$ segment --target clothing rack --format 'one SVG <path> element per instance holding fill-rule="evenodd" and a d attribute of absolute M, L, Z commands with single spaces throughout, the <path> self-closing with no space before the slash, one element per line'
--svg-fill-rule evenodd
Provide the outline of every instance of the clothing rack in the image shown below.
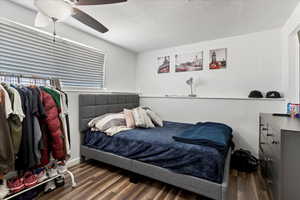
<path fill-rule="evenodd" d="M 50 77 L 39 76 L 26 74 L 27 75 L 22 74 L 10 73 L 4 72 L 0 72 L 0 81 L 2 81 L 1 77 L 2 78 L 4 78 L 3 82 L 7 82 L 20 84 L 22 83 L 22 79 L 28 79 L 33 81 L 28 83 L 31 83 L 29 84 L 42 85 L 49 85 L 53 86 L 58 89 L 62 89 L 61 88 L 60 80 L 58 78 Z"/>
<path fill-rule="evenodd" d="M 56 89 L 61 90 L 61 84 L 59 79 L 54 77 L 50 77 L 40 76 L 25 74 L 10 73 L 4 72 L 0 72 L 0 83 L 3 82 L 12 84 L 25 85 L 47 86 L 50 86 Z M 33 189 L 40 185 L 47 183 L 57 177 L 62 176 L 64 175 L 62 174 L 52 178 L 50 178 L 40 183 L 35 186 L 28 188 L 16 193 L 11 194 L 4 198 L 4 200 L 10 199 L 15 197 L 23 193 Z M 72 187 L 76 187 L 76 184 L 75 179 L 73 173 L 66 169 L 65 173 L 69 175 L 71 179 L 72 183 Z"/>

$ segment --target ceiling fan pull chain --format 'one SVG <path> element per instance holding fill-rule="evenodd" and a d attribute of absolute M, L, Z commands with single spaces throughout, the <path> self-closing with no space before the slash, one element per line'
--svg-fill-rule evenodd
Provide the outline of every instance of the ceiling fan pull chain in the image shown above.
<path fill-rule="evenodd" d="M 56 21 L 58 21 L 54 18 L 52 18 L 54 27 L 53 34 L 53 41 L 55 44 L 56 40 L 56 34 L 57 36 L 56 31 Z"/>

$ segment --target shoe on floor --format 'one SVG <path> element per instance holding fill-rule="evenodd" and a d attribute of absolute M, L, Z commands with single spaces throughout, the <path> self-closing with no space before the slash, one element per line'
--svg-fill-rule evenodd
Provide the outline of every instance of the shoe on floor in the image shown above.
<path fill-rule="evenodd" d="M 20 178 L 16 177 L 14 178 L 9 180 L 7 184 L 9 189 L 10 189 L 11 192 L 15 193 L 20 191 L 24 189 L 25 187 L 23 180 L 23 178 Z"/>
<path fill-rule="evenodd" d="M 55 181 L 53 180 L 51 181 L 49 181 L 45 186 L 44 192 L 47 193 L 52 191 L 56 189 Z"/>
<path fill-rule="evenodd" d="M 29 188 L 30 187 L 31 187 L 37 184 L 37 179 L 36 175 L 29 171 L 25 173 L 24 176 L 24 183 L 25 187 Z"/>
<path fill-rule="evenodd" d="M 8 195 L 9 194 L 9 190 L 7 186 L 7 182 L 4 178 L 4 181 L 3 179 L 1 184 L 0 182 L 0 199 L 2 199 Z"/>

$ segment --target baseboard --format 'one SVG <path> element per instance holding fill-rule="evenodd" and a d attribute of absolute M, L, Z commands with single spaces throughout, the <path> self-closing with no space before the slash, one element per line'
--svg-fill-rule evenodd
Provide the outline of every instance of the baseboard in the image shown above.
<path fill-rule="evenodd" d="M 71 167 L 80 163 L 80 157 L 72 159 L 67 162 L 67 167 Z"/>

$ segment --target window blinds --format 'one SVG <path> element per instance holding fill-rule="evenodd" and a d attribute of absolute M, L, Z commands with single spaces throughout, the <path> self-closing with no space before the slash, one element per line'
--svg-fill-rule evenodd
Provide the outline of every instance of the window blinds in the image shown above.
<path fill-rule="evenodd" d="M 104 61 L 105 57 L 104 53 L 68 40 L 57 38 L 55 44 L 53 41 L 53 36 L 9 21 L 0 20 L 0 72 L 5 72 L 22 74 L 35 75 L 59 78 L 61 80 L 63 87 L 76 87 L 95 88 L 100 89 L 104 87 Z"/>

